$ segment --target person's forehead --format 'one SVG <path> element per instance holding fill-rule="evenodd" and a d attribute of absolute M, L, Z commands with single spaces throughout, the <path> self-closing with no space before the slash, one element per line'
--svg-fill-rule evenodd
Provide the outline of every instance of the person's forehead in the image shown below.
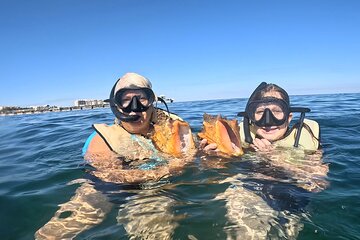
<path fill-rule="evenodd" d="M 282 99 L 282 97 L 280 93 L 276 91 L 269 91 L 271 92 L 266 92 L 263 97 L 274 97 L 280 99 Z"/>
<path fill-rule="evenodd" d="M 258 109 L 269 108 L 280 108 L 280 106 L 276 104 L 272 103 L 268 103 L 270 104 L 259 105 L 258 108 Z"/>
<path fill-rule="evenodd" d="M 145 94 L 145 92 L 143 90 L 139 89 L 126 89 L 123 94 L 123 96 L 127 95 L 140 94 Z"/>

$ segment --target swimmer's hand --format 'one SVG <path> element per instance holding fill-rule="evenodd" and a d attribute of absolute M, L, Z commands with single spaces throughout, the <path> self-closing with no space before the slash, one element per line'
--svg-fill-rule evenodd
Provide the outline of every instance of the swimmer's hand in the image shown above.
<path fill-rule="evenodd" d="M 200 142 L 199 146 L 199 150 L 208 155 L 213 156 L 219 156 L 220 152 L 217 148 L 217 144 L 215 143 L 208 144 L 207 141 L 207 139 L 202 139 Z"/>
<path fill-rule="evenodd" d="M 256 151 L 260 151 L 265 152 L 271 150 L 273 147 L 270 141 L 264 138 L 260 139 L 259 138 L 255 138 L 253 141 L 253 144 L 250 144 L 250 147 Z"/>

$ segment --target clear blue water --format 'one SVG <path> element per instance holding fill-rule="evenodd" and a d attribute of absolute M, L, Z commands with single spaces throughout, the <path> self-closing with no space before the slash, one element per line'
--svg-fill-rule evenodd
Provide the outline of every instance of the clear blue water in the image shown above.
<path fill-rule="evenodd" d="M 111 123 L 113 118 L 109 108 L 68 112 L 0 117 L 0 239 L 34 239 L 34 233 L 50 219 L 59 208 L 59 204 L 67 202 L 75 193 L 80 184 L 67 184 L 74 180 L 87 178 L 84 161 L 81 155 L 81 149 L 86 139 L 92 131 L 91 124 L 96 123 Z M 293 105 L 310 107 L 313 111 L 306 116 L 317 121 L 321 124 L 321 134 L 324 151 L 324 161 L 329 163 L 330 170 L 328 174 L 329 188 L 319 193 L 304 193 L 291 190 L 294 194 L 292 198 L 300 197 L 301 212 L 306 212 L 306 217 L 300 217 L 300 223 L 304 225 L 297 239 L 360 239 L 360 94 L 330 94 L 326 95 L 292 96 Z M 166 198 L 169 206 L 168 210 L 175 227 L 172 231 L 173 239 L 224 239 L 227 235 L 226 230 L 232 226 L 226 216 L 227 211 L 224 200 L 215 200 L 216 196 L 224 192 L 230 185 L 220 181 L 240 173 L 246 174 L 250 171 L 256 171 L 256 166 L 249 167 L 240 160 L 226 163 L 224 168 L 218 169 L 205 167 L 199 157 L 178 176 L 171 177 L 168 182 L 149 190 L 142 190 L 137 186 L 103 186 L 102 191 L 107 194 L 112 207 L 103 222 L 79 235 L 77 239 L 129 239 L 118 211 L 131 205 L 130 195 L 133 199 L 145 197 L 149 199 L 158 196 Z M 190 123 L 194 132 L 200 132 L 203 112 L 211 114 L 221 114 L 229 118 L 235 117 L 237 112 L 243 110 L 247 99 L 229 99 L 175 103 L 169 105 L 171 111 L 178 114 Z M 297 199 L 275 199 L 275 207 L 279 208 L 286 203 L 293 206 Z M 122 190 L 108 190 L 113 188 Z"/>

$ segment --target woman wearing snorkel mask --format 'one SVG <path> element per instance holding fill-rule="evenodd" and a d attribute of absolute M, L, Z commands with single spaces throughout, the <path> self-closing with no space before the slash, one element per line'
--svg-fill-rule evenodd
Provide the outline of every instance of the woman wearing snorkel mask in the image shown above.
<path fill-rule="evenodd" d="M 328 165 L 323 162 L 320 140 L 320 129 L 319 125 L 316 121 L 305 118 L 305 113 L 310 112 L 310 108 L 298 107 L 290 107 L 290 101 L 287 92 L 279 86 L 262 82 L 255 90 L 250 97 L 247 104 L 244 112 L 240 112 L 237 116 L 243 116 L 243 120 L 240 124 L 240 133 L 243 146 L 253 149 L 267 159 L 272 166 L 283 169 L 300 182 L 299 186 L 309 191 L 321 191 L 327 187 L 328 183 L 325 178 L 329 170 Z M 290 128 L 290 123 L 293 118 L 293 113 L 301 113 L 299 118 Z"/>
<path fill-rule="evenodd" d="M 253 149 L 256 151 L 267 151 L 276 146 L 291 148 L 296 148 L 306 150 L 315 151 L 321 148 L 320 141 L 320 129 L 317 122 L 309 119 L 305 119 L 305 113 L 310 112 L 310 108 L 296 107 L 290 107 L 290 101 L 287 92 L 279 86 L 262 82 L 253 92 L 248 101 L 244 112 L 240 112 L 237 116 L 242 116 L 243 120 L 240 124 L 240 134 L 242 147 L 246 149 Z M 213 144 L 206 145 L 206 141 L 202 141 L 201 146 L 204 152 L 211 155 L 217 155 L 217 146 Z M 297 112 L 301 113 L 299 120 L 290 128 L 290 123 L 293 118 L 293 112 Z"/>
<path fill-rule="evenodd" d="M 193 139 L 188 124 L 175 115 L 155 107 L 156 98 L 149 80 L 135 73 L 127 73 L 116 82 L 111 91 L 109 99 L 111 109 L 115 117 L 114 125 L 94 124 L 95 132 L 89 136 L 83 148 L 84 157 L 91 166 L 89 179 L 82 181 L 74 196 L 67 202 L 62 204 L 53 217 L 35 233 L 35 239 L 72 239 L 82 232 L 102 222 L 113 206 L 107 196 L 122 202 L 117 219 L 123 226 L 131 238 L 148 239 L 169 239 L 176 226 L 176 222 L 170 209 L 174 202 L 172 198 L 157 192 L 162 191 L 159 186 L 164 183 L 163 178 L 178 173 L 185 164 L 193 159 L 191 155 L 187 158 L 187 153 L 191 154 Z M 176 143 L 181 146 L 176 149 L 185 155 L 172 155 L 159 149 L 153 142 L 163 142 L 170 136 L 170 147 L 175 147 Z M 118 183 L 135 183 L 135 185 L 123 185 Z M 162 129 L 166 130 L 162 136 L 159 132 L 163 133 Z M 153 136 L 157 136 L 156 141 Z M 120 193 L 120 198 L 116 195 Z"/>
<path fill-rule="evenodd" d="M 82 151 L 88 155 L 98 153 L 112 155 L 117 153 L 121 153 L 121 146 L 117 146 L 121 143 L 114 138 L 117 132 L 127 132 L 131 134 L 145 135 L 150 131 L 151 121 L 155 114 L 155 109 L 153 105 L 155 100 L 155 96 L 152 90 L 152 86 L 149 80 L 135 73 L 128 73 L 118 80 L 111 91 L 109 100 L 111 109 L 116 118 L 115 119 L 115 124 L 110 126 L 103 124 L 96 124 L 93 126 L 96 131 L 87 141 L 86 148 Z"/>
<path fill-rule="evenodd" d="M 239 166 L 239 173 L 225 179 L 223 183 L 227 182 L 230 186 L 222 193 L 217 196 L 218 199 L 224 199 L 226 203 L 227 213 L 226 215 L 232 227 L 227 230 L 228 239 L 296 239 L 303 226 L 301 213 L 307 213 L 306 205 L 309 201 L 309 192 L 318 192 L 324 190 L 328 184 L 325 178 L 328 171 L 328 166 L 322 162 L 322 153 L 319 138 L 319 126 L 316 121 L 305 119 L 305 113 L 311 110 L 307 108 L 297 107 L 290 107 L 290 101 L 287 92 L 279 86 L 262 82 L 251 95 L 246 105 L 245 111 L 237 115 L 243 117 L 243 121 L 239 124 L 240 130 L 241 145 L 249 153 L 242 156 L 243 160 L 249 163 L 250 168 L 243 169 Z M 212 143 L 202 148 L 206 154 L 219 156 L 217 146 Z M 300 117 L 295 116 L 295 112 L 300 113 Z M 298 121 L 294 121 L 295 117 Z"/>
<path fill-rule="evenodd" d="M 188 124 L 175 115 L 155 107 L 156 98 L 151 85 L 150 81 L 146 78 L 135 73 L 127 73 L 116 82 L 110 94 L 109 100 L 111 109 L 115 117 L 115 122 L 113 125 L 101 124 L 93 124 L 95 131 L 87 140 L 83 149 L 83 153 L 87 161 L 97 170 L 92 173 L 103 181 L 116 182 L 125 182 L 132 183 L 158 180 L 169 175 L 173 168 L 177 168 L 187 162 L 173 157 L 179 157 L 187 154 L 191 155 L 191 150 L 193 141 L 191 131 Z M 168 144 L 167 146 L 161 145 L 156 145 L 158 141 L 163 142 L 166 137 L 173 139 L 177 137 L 181 139 L 188 140 L 183 143 L 179 140 L 178 142 L 179 146 Z M 178 121 L 176 126 L 178 131 L 171 132 L 174 128 L 169 127 L 174 121 Z M 166 124 L 161 125 L 159 119 L 170 119 Z M 168 130 L 165 137 L 158 132 L 162 133 L 162 129 Z M 177 150 L 178 155 L 173 152 L 165 152 L 169 149 L 174 151 Z M 177 136 L 181 134 L 187 134 L 185 136 Z"/>
<path fill-rule="evenodd" d="M 305 119 L 305 113 L 311 110 L 307 108 L 297 107 L 290 107 L 290 102 L 289 97 L 286 91 L 280 87 L 274 84 L 270 84 L 262 82 L 255 90 L 250 97 L 246 106 L 245 112 L 237 114 L 244 117 L 244 121 L 240 125 L 241 131 L 240 133 L 244 147 L 249 146 L 255 150 L 264 151 L 270 149 L 272 145 L 276 145 L 284 147 L 298 147 L 305 150 L 310 150 L 314 151 L 320 148 L 319 134 L 320 134 L 318 123 L 312 120 Z M 301 112 L 300 120 L 290 129 L 290 123 L 293 117 L 293 112 Z"/>

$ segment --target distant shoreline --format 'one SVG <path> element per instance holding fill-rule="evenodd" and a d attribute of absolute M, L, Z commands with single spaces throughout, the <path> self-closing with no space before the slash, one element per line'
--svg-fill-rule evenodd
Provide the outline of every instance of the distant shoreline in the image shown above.
<path fill-rule="evenodd" d="M 12 116 L 23 115 L 42 114 L 52 112 L 63 112 L 74 111 L 90 109 L 103 108 L 109 108 L 109 104 L 106 104 L 102 105 L 82 106 L 62 107 L 49 107 L 37 110 L 30 108 L 9 109 L 5 109 L 0 111 L 0 116 Z"/>

